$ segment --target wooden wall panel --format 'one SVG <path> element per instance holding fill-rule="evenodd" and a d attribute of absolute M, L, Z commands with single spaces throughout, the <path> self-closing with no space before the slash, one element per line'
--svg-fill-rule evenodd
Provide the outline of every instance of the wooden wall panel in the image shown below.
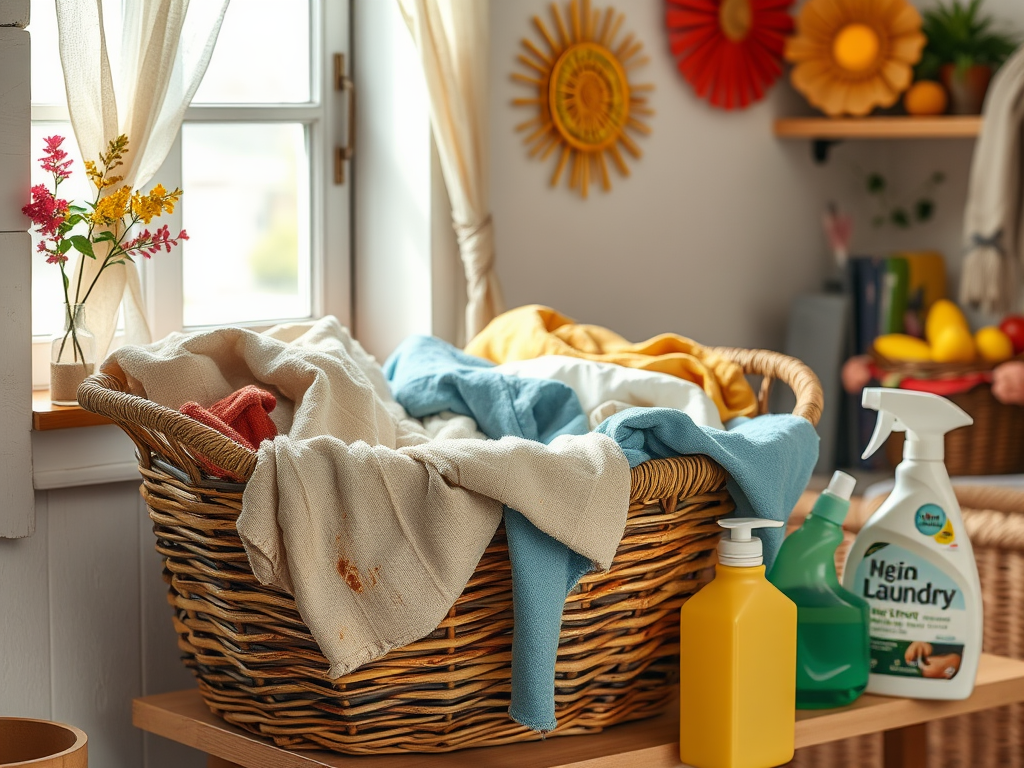
<path fill-rule="evenodd" d="M 142 735 L 131 724 L 131 700 L 142 691 L 139 533 L 137 482 L 48 492 L 52 700 L 52 717 L 81 727 L 89 736 L 90 763 L 106 768 L 138 768 L 142 763 Z"/>
<path fill-rule="evenodd" d="M 0 27 L 0 232 L 25 232 L 29 226 L 29 221 L 20 211 L 27 202 L 30 183 L 30 49 L 29 32 L 15 27 Z"/>
<path fill-rule="evenodd" d="M 31 535 L 34 529 L 34 495 L 32 490 L 30 433 L 31 425 L 31 243 L 27 230 L 30 223 L 20 210 L 28 200 L 30 156 L 30 33 L 17 27 L 0 26 L 0 273 L 4 276 L 0 283 L 0 359 L 0 432 L 4 438 L 0 446 L 0 537 L 17 538 Z M 0 5 L 0 13 L 7 23 L 22 23 L 27 15 L 24 3 L 10 0 Z"/>
<path fill-rule="evenodd" d="M 24 28 L 28 25 L 30 17 L 30 0 L 0 0 L 0 26 L 12 26 Z"/>
<path fill-rule="evenodd" d="M 0 716 L 15 716 L 47 719 L 51 717 L 50 639 L 48 579 L 46 493 L 38 493 L 37 498 L 37 530 L 33 537 L 10 540 L 0 539 Z"/>

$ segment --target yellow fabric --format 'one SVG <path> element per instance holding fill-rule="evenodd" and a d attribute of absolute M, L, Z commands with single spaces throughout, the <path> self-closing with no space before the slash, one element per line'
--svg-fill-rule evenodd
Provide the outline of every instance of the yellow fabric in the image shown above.
<path fill-rule="evenodd" d="M 662 334 L 640 343 L 632 343 L 615 333 L 601 326 L 578 324 L 550 308 L 529 304 L 509 311 L 492 320 L 466 347 L 467 353 L 499 363 L 531 359 L 547 355 L 560 355 L 619 364 L 628 367 L 671 374 L 699 385 L 716 404 L 723 423 L 735 416 L 757 416 L 757 399 L 740 366 L 687 338 L 673 334 Z"/>

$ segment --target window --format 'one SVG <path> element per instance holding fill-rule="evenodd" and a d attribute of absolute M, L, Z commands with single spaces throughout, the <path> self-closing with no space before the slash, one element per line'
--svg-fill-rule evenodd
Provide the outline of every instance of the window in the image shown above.
<path fill-rule="evenodd" d="M 169 332 L 231 323 L 259 327 L 331 313 L 349 321 L 349 187 L 334 184 L 333 148 L 342 142 L 344 107 L 332 81 L 334 54 L 347 52 L 348 3 L 337 0 L 231 0 L 209 68 L 187 112 L 179 136 L 159 173 L 147 185 L 181 186 L 185 193 L 174 214 L 160 218 L 173 231 L 184 227 L 192 238 L 170 253 L 161 253 L 140 265 L 150 324 L 156 339 Z M 75 157 L 74 176 L 60 188 L 77 199 L 91 199 L 93 192 L 86 183 L 68 117 L 58 50 L 55 9 L 52 0 L 32 0 L 33 152 L 40 150 L 43 137 L 57 132 L 68 137 L 66 147 Z M 37 257 L 33 263 L 33 334 L 41 342 L 60 327 L 62 298 L 54 268 Z M 117 3 L 106 0 L 104 10 L 108 41 L 119 41 Z M 34 383 L 46 386 L 45 345 L 37 342 Z M 113 43 L 108 52 L 116 71 L 117 45 Z"/>

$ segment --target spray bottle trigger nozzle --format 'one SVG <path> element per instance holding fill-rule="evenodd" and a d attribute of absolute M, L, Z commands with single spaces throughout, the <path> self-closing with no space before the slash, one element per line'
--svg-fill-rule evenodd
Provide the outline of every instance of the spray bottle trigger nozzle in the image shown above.
<path fill-rule="evenodd" d="M 864 461 L 871 456 L 882 446 L 893 431 L 904 432 L 906 427 L 899 423 L 894 414 L 883 410 L 879 410 L 875 427 L 868 445 L 865 449 L 861 457 Z"/>

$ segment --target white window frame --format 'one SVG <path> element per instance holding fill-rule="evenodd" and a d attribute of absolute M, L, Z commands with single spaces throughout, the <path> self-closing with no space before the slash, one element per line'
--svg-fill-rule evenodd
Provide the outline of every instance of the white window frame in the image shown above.
<path fill-rule="evenodd" d="M 311 316 L 287 320 L 301 320 L 333 314 L 345 325 L 351 325 L 351 168 L 345 167 L 345 184 L 334 184 L 334 147 L 344 144 L 346 119 L 345 95 L 333 88 L 334 56 L 341 52 L 350 63 L 350 4 L 344 0 L 310 0 L 311 48 L 311 102 L 294 104 L 223 105 L 193 105 L 186 112 L 184 122 L 297 122 L 306 125 L 310 164 L 309 175 Z M 181 248 L 140 264 L 147 314 L 154 340 L 174 331 L 201 329 L 183 326 L 183 285 Z M 33 387 L 48 388 L 49 366 L 49 335 L 33 337 Z M 154 180 L 170 188 L 181 185 L 181 131 Z M 69 121 L 69 112 L 65 106 L 32 106 L 32 121 Z M 187 188 L 179 206 L 162 220 L 174 232 L 182 227 L 182 209 L 189 204 Z M 262 331 L 279 320 L 236 324 Z"/>

